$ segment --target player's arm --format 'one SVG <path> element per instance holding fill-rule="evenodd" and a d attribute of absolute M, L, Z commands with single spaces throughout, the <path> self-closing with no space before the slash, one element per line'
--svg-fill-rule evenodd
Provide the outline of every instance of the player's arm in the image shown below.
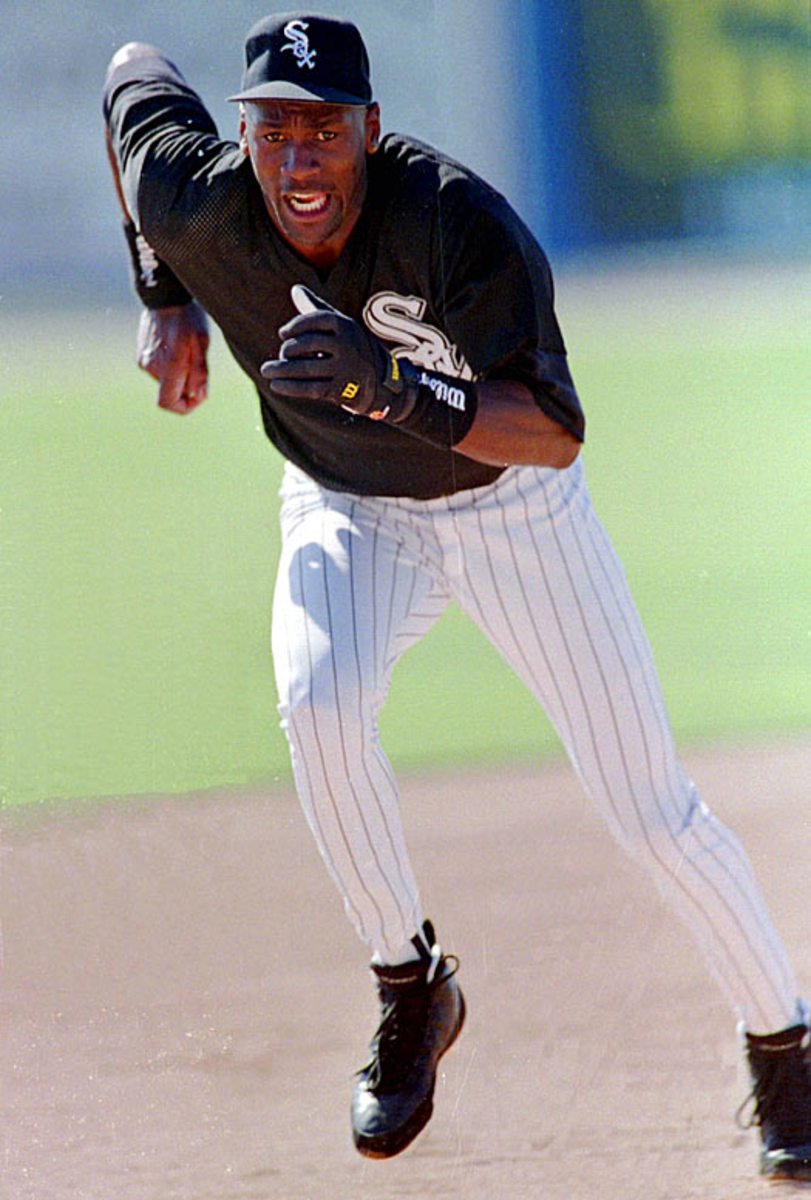
<path fill-rule="evenodd" d="M 525 383 L 507 379 L 480 382 L 477 386 L 477 411 L 470 430 L 453 448 L 471 459 L 490 465 L 535 465 L 562 469 L 571 465 L 578 456 L 581 441 L 573 432 L 541 410 L 533 393 Z"/>
<path fill-rule="evenodd" d="M 456 448 L 467 456 L 492 465 L 521 464 L 565 468 L 575 460 L 584 437 L 585 421 L 563 347 L 555 351 L 524 348 L 510 355 L 487 374 L 486 381 L 478 385 L 478 415 L 468 435 Z"/>
<path fill-rule="evenodd" d="M 551 269 L 538 243 L 504 200 L 482 191 L 478 183 L 467 179 L 452 186 L 437 220 L 446 271 L 442 293 L 443 329 L 477 373 L 475 416 L 469 428 L 453 447 L 464 455 L 490 465 L 533 465 L 566 468 L 575 460 L 584 437 L 585 423 L 582 408 L 569 370 L 565 347 L 555 314 Z"/>
<path fill-rule="evenodd" d="M 514 364 L 502 364 L 502 373 L 510 370 L 524 378 L 500 378 L 476 383 L 419 368 L 408 360 L 396 358 L 362 325 L 337 310 L 300 284 L 292 289 L 292 300 L 300 313 L 278 331 L 281 342 L 279 358 L 262 363 L 260 371 L 279 395 L 302 400 L 323 399 L 372 420 L 382 420 L 439 448 L 452 448 L 488 465 L 524 464 L 561 468 L 571 465 L 577 455 L 581 438 L 540 408 L 531 384 L 543 363 L 548 390 L 566 398 L 572 381 L 556 356 L 516 357 Z M 559 378 L 554 381 L 552 360 Z"/>
<path fill-rule="evenodd" d="M 138 366 L 159 382 L 158 407 L 183 415 L 192 411 L 206 399 L 208 383 L 207 351 L 209 344 L 208 324 L 205 312 L 192 298 L 168 266 L 163 263 L 137 229 L 125 197 L 119 164 L 108 125 L 105 125 L 105 140 L 115 188 L 124 219 L 124 230 L 129 249 L 134 286 L 144 306 L 139 322 L 136 345 L 136 359 Z M 145 43 L 128 43 L 115 54 L 108 69 L 108 81 L 119 69 L 142 59 L 146 63 L 163 58 L 159 51 Z"/>

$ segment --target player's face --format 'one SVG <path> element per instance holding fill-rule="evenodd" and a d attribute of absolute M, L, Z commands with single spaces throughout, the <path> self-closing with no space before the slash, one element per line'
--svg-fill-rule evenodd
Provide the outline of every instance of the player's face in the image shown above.
<path fill-rule="evenodd" d="M 263 101 L 244 103 L 240 127 L 240 141 L 244 153 L 249 156 L 273 224 L 298 253 L 318 267 L 329 267 L 336 261 L 361 211 L 366 192 L 366 154 L 376 151 L 380 128 L 378 107 L 342 106 L 316 102 Z"/>

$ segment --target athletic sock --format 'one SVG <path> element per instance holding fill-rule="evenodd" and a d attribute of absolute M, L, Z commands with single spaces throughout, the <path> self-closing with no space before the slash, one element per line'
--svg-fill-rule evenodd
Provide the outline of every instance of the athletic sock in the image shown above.
<path fill-rule="evenodd" d="M 811 1030 L 811 1010 L 801 997 L 798 1001 L 794 1017 L 777 1029 L 755 1034 L 753 1030 L 747 1028 L 743 1022 L 738 1025 L 739 1033 L 743 1041 L 747 1035 L 755 1037 L 770 1037 L 794 1028 L 798 1025 L 804 1025 Z"/>
<path fill-rule="evenodd" d="M 430 957 L 432 949 L 427 943 L 421 928 L 418 928 L 413 937 L 393 952 L 389 951 L 384 952 L 375 951 L 372 957 L 372 964 L 378 966 L 398 966 L 425 957 Z M 419 953 L 416 945 L 418 941 L 426 950 L 425 956 Z"/>

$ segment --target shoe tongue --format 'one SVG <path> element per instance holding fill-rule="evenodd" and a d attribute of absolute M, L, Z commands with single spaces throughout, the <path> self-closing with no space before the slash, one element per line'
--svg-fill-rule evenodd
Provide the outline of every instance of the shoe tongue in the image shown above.
<path fill-rule="evenodd" d="M 430 962 L 419 959 L 393 966 L 384 964 L 372 964 L 372 970 L 380 982 L 394 987 L 425 982 Z"/>

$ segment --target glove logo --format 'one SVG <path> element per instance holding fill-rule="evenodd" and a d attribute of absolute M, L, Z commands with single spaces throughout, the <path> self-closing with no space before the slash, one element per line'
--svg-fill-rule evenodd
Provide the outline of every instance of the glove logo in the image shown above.
<path fill-rule="evenodd" d="M 282 51 L 291 50 L 299 68 L 306 67 L 311 70 L 315 68 L 316 51 L 310 48 L 308 36 L 305 31 L 308 27 L 307 22 L 300 20 L 291 20 L 284 27 L 284 35 L 290 40 L 282 45 Z"/>
<path fill-rule="evenodd" d="M 341 398 L 347 400 L 353 399 L 357 396 L 359 389 L 359 384 L 352 382 L 348 382 L 343 389 L 341 393 Z"/>
<path fill-rule="evenodd" d="M 448 385 L 445 381 L 429 375 L 424 370 L 420 377 L 420 384 L 426 386 L 431 390 L 438 401 L 446 404 L 450 407 L 463 412 L 466 410 L 465 393 L 463 389 Z"/>

